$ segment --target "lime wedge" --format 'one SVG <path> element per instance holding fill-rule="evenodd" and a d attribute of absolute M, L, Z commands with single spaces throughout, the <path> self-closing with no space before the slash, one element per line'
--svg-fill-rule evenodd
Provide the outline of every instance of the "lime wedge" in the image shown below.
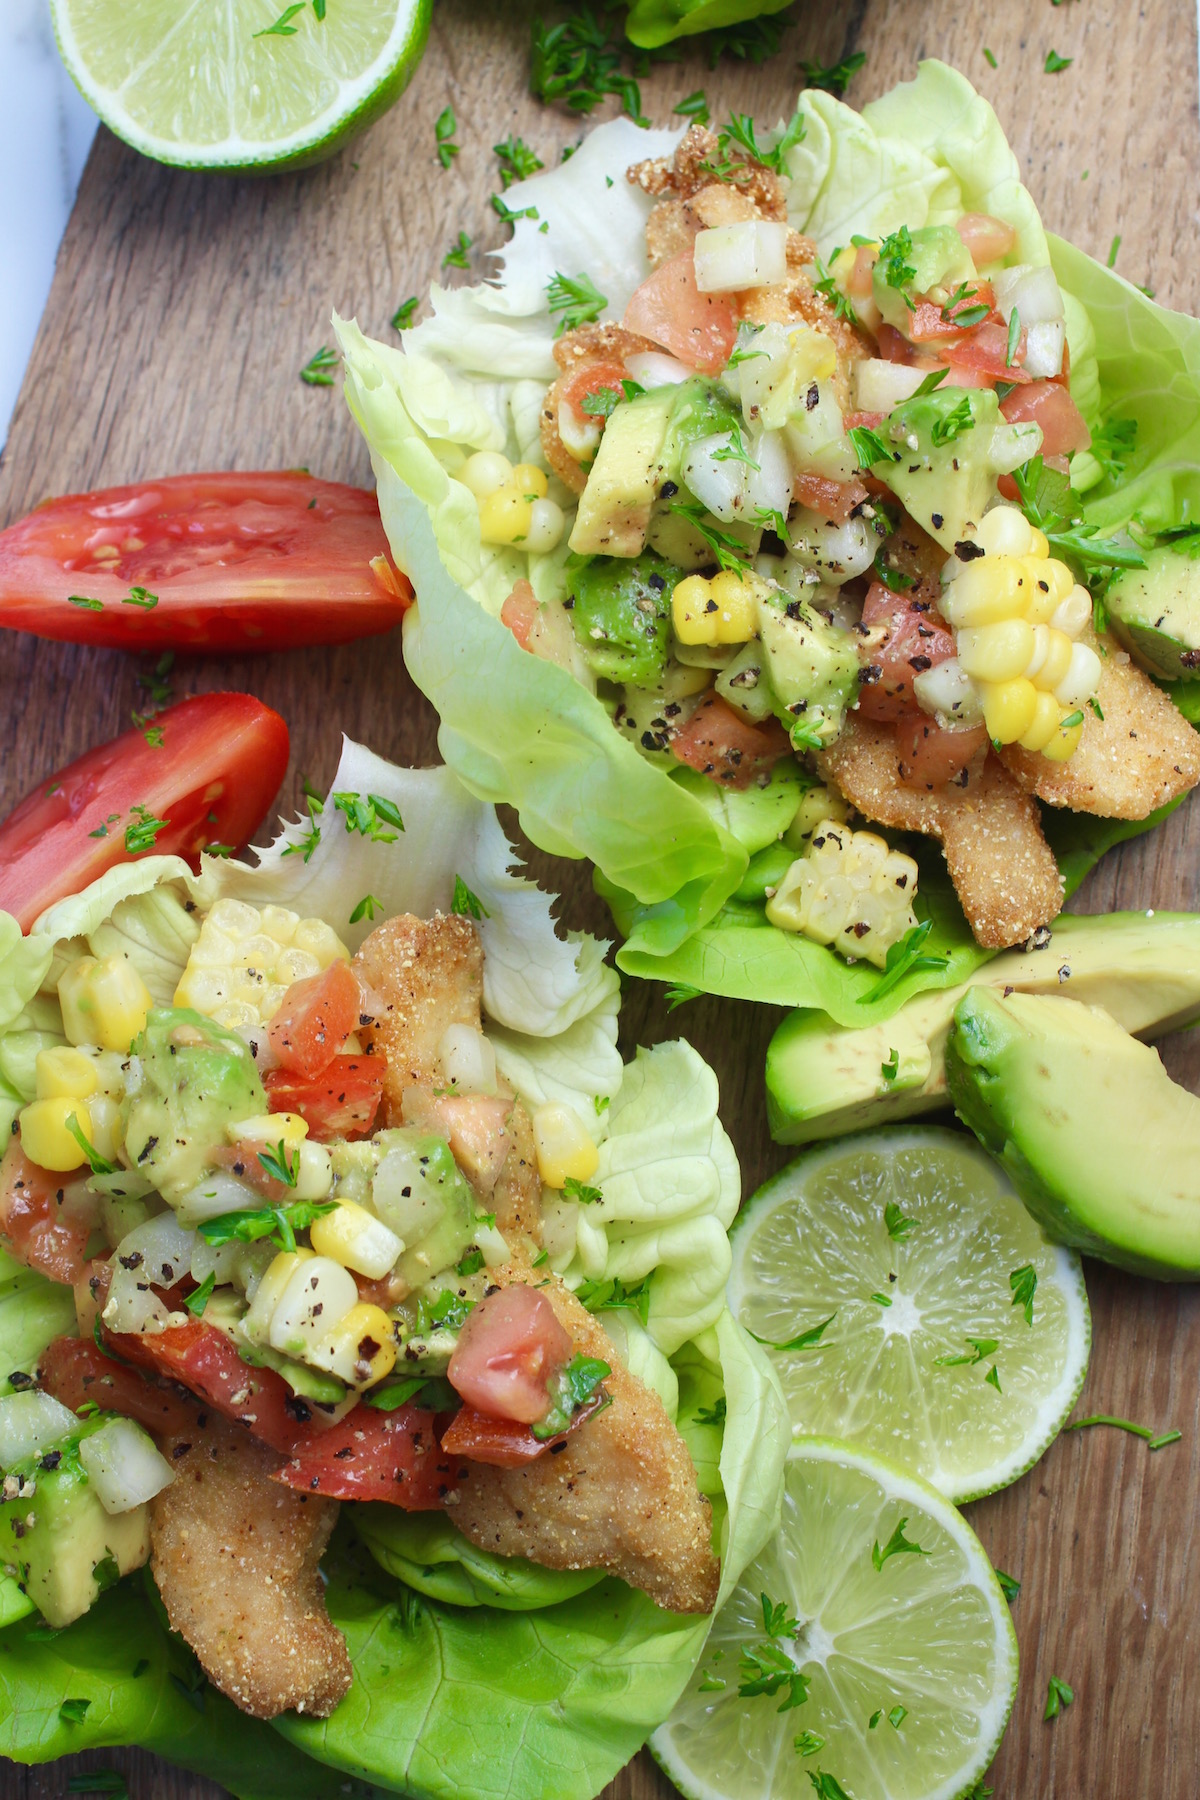
<path fill-rule="evenodd" d="M 191 168 L 263 172 L 320 160 L 381 114 L 407 85 L 425 46 L 433 0 L 306 0 L 301 6 L 273 0 L 51 0 L 59 49 L 75 83 L 105 123 L 131 146 L 156 160 Z"/>
<path fill-rule="evenodd" d="M 965 1134 L 916 1125 L 868 1132 L 821 1146 L 799 1157 L 751 1198 L 733 1228 L 729 1303 L 740 1323 L 770 1345 L 800 1345 L 769 1351 L 784 1388 L 795 1432 L 836 1438 L 887 1456 L 919 1473 L 950 1500 L 965 1502 L 1010 1484 L 1034 1463 L 1057 1434 L 1082 1386 L 1090 1348 L 1090 1316 L 1079 1257 L 1046 1237 L 991 1158 Z"/>
<path fill-rule="evenodd" d="M 748 1569 L 715 1621 L 704 1656 L 675 1710 L 650 1743 L 660 1765 L 688 1800 L 813 1800 L 813 1792 L 857 1800 L 953 1800 L 969 1792 L 992 1760 L 1005 1728 L 1017 1685 L 1017 1643 L 1003 1594 L 980 1543 L 961 1516 L 926 1483 L 862 1452 L 825 1440 L 801 1439 L 789 1453 L 780 1533 Z"/>

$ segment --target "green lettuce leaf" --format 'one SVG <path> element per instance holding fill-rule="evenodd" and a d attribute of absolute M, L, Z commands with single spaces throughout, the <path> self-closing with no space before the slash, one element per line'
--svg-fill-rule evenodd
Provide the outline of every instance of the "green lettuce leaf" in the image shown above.
<path fill-rule="evenodd" d="M 408 1513 L 397 1507 L 373 1502 L 356 1507 L 353 1514 L 354 1529 L 383 1570 L 427 1598 L 461 1607 L 489 1606 L 506 1611 L 527 1611 L 558 1604 L 594 1587 L 604 1578 L 602 1570 L 564 1571 L 546 1569 L 523 1558 L 499 1556 L 478 1548 L 459 1532 L 444 1513 Z"/>
<path fill-rule="evenodd" d="M 679 38 L 775 13 L 790 5 L 792 0 L 635 0 L 629 10 L 625 26 L 626 34 L 633 43 L 642 48 L 652 49 Z"/>

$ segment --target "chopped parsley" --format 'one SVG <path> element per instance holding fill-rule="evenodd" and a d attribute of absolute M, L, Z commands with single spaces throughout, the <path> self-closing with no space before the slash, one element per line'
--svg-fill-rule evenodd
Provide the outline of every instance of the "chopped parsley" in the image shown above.
<path fill-rule="evenodd" d="M 564 1197 L 582 1204 L 594 1204 L 603 1201 L 603 1194 L 601 1189 L 587 1185 L 575 1178 L 568 1176 L 564 1181 L 562 1190 Z"/>
<path fill-rule="evenodd" d="M 802 1332 L 792 1339 L 782 1342 L 764 1339 L 751 1331 L 750 1335 L 767 1347 L 780 1351 L 795 1351 L 813 1348 L 820 1344 L 823 1334 L 836 1316 L 836 1312 L 820 1323 Z"/>
<path fill-rule="evenodd" d="M 215 1247 L 233 1241 L 252 1243 L 267 1238 L 281 1249 L 290 1253 L 296 1250 L 295 1232 L 309 1228 L 315 1220 L 335 1210 L 339 1202 L 332 1200 L 323 1202 L 295 1201 L 281 1206 L 236 1210 L 201 1222 L 198 1228 L 205 1241 Z"/>
<path fill-rule="evenodd" d="M 694 1416 L 694 1422 L 699 1425 L 708 1425 L 716 1427 L 721 1427 L 725 1424 L 727 1416 L 727 1401 L 725 1396 L 720 1396 L 711 1407 L 698 1408 Z"/>
<path fill-rule="evenodd" d="M 435 123 L 435 136 L 438 159 L 443 169 L 448 169 L 461 150 L 461 146 L 453 141 L 457 128 L 456 117 L 452 106 L 447 105 L 440 114 Z"/>
<path fill-rule="evenodd" d="M 271 36 L 289 36 L 296 35 L 297 27 L 291 23 L 294 18 L 305 11 L 306 0 L 294 0 L 270 26 L 252 34 L 253 39 Z"/>
<path fill-rule="evenodd" d="M 934 419 L 931 429 L 931 443 L 938 449 L 955 441 L 967 431 L 973 428 L 975 423 L 969 394 L 964 393 L 960 400 L 949 413 Z M 1014 308 L 1013 318 L 1017 316 Z"/>
<path fill-rule="evenodd" d="M 648 1278 L 627 1287 L 618 1277 L 605 1280 L 583 1280 L 575 1290 L 576 1298 L 592 1313 L 607 1310 L 630 1310 L 636 1313 L 644 1326 L 647 1322 L 650 1297 Z"/>
<path fill-rule="evenodd" d="M 678 103 L 672 110 L 674 115 L 685 117 L 700 125 L 709 125 L 711 115 L 706 95 L 703 89 L 697 89 Z"/>
<path fill-rule="evenodd" d="M 1096 537 L 1096 528 L 1085 524 L 1066 475 L 1045 466 L 1043 457 L 1039 454 L 1012 472 L 1022 508 L 1029 522 L 1045 533 L 1050 548 L 1101 578 L 1109 576 L 1117 569 L 1146 567 L 1136 545 Z"/>
<path fill-rule="evenodd" d="M 814 264 L 816 276 L 813 282 L 814 289 L 831 308 L 836 316 L 846 320 L 851 323 L 858 323 L 852 302 L 837 284 L 835 278 L 820 258 L 816 256 Z M 833 260 L 839 252 L 834 252 Z"/>
<path fill-rule="evenodd" d="M 331 797 L 334 809 L 343 813 L 347 833 L 359 832 L 371 842 L 390 843 L 405 829 L 399 810 L 394 802 L 378 795 L 369 794 L 365 797 L 354 791 L 334 792 Z"/>
<path fill-rule="evenodd" d="M 824 1747 L 825 1741 L 820 1735 L 810 1730 L 806 1730 L 793 1740 L 793 1746 L 796 1753 L 805 1758 L 815 1755 L 818 1751 Z"/>
<path fill-rule="evenodd" d="M 530 206 L 523 209 L 514 209 L 509 206 L 501 194 L 491 195 L 490 203 L 502 222 L 511 226 L 523 218 L 537 219 L 539 215 L 536 206 Z"/>
<path fill-rule="evenodd" d="M 913 251 L 911 234 L 907 226 L 901 226 L 898 230 L 884 238 L 880 246 L 878 265 L 883 268 L 886 285 L 896 291 L 903 293 L 916 277 L 916 268 L 908 261 Z"/>
<path fill-rule="evenodd" d="M 886 561 L 884 546 L 881 545 L 876 554 L 873 565 L 874 572 L 889 590 L 899 593 L 905 592 L 915 585 L 915 577 L 893 567 Z"/>
<path fill-rule="evenodd" d="M 994 1387 L 997 1392 L 1001 1392 L 1001 1385 L 997 1365 L 993 1364 L 985 1377 L 986 1382 Z"/>
<path fill-rule="evenodd" d="M 531 1426 L 533 1437 L 543 1440 L 556 1436 L 566 1430 L 577 1412 L 598 1398 L 602 1383 L 612 1373 L 610 1365 L 598 1359 L 578 1354 L 547 1383 L 551 1403 L 548 1412 Z"/>
<path fill-rule="evenodd" d="M 469 268 L 469 252 L 474 240 L 461 228 L 452 247 L 442 259 L 442 268 L 451 267 L 461 268 L 465 270 Z"/>
<path fill-rule="evenodd" d="M 594 390 L 583 397 L 582 410 L 586 416 L 608 419 L 619 404 L 637 397 L 646 391 L 642 385 L 631 379 L 622 379 L 620 389 L 606 386 Z"/>
<path fill-rule="evenodd" d="M 300 379 L 308 385 L 326 387 L 332 387 L 334 378 L 332 372 L 338 367 L 338 359 L 336 351 L 327 346 L 322 346 L 309 360 L 300 371 Z"/>
<path fill-rule="evenodd" d="M 58 1715 L 61 1723 L 69 1725 L 82 1723 L 91 1704 L 91 1700 L 84 1698 L 68 1698 L 61 1703 Z"/>
<path fill-rule="evenodd" d="M 786 1602 L 773 1603 L 765 1592 L 760 1595 L 764 1637 L 762 1641 L 742 1648 L 740 1653 L 738 1694 L 742 1697 L 774 1697 L 782 1692 L 783 1698 L 776 1710 L 781 1713 L 803 1704 L 808 1696 L 809 1679 L 798 1669 L 793 1658 L 777 1640 L 787 1638 L 794 1640 L 799 1630 L 798 1621 L 789 1611 Z"/>
<path fill-rule="evenodd" d="M 966 1338 L 973 1347 L 973 1351 L 959 1354 L 949 1354 L 935 1359 L 937 1366 L 975 1366 L 998 1349 L 999 1345 L 998 1340 Z"/>
<path fill-rule="evenodd" d="M 981 52 L 991 68 L 998 69 L 998 62 L 992 50 L 985 46 Z"/>
<path fill-rule="evenodd" d="M 415 1336 L 426 1337 L 438 1330 L 455 1333 L 460 1330 L 475 1303 L 471 1300 L 445 1289 L 434 1299 L 422 1294 L 418 1302 L 415 1326 Z"/>
<path fill-rule="evenodd" d="M 890 1047 L 887 1061 L 881 1063 L 881 1076 L 883 1080 L 889 1083 L 893 1082 L 897 1079 L 899 1071 L 899 1055 L 895 1047 Z"/>
<path fill-rule="evenodd" d="M 1020 1581 L 1003 1571 L 996 1568 L 995 1575 L 1007 1603 L 1011 1606 L 1018 1596 L 1020 1591 L 1021 1585 Z"/>
<path fill-rule="evenodd" d="M 81 609 L 96 612 L 103 611 L 104 603 L 96 598 L 80 595 L 69 595 L 67 603 Z"/>
<path fill-rule="evenodd" d="M 455 1266 L 456 1273 L 462 1277 L 466 1277 L 476 1273 L 484 1267 L 485 1259 L 482 1251 L 477 1247 L 471 1247 Z"/>
<path fill-rule="evenodd" d="M 211 1271 L 183 1302 L 185 1309 L 194 1316 L 198 1318 L 203 1315 L 208 1301 L 214 1291 L 216 1279 L 215 1271 Z"/>
<path fill-rule="evenodd" d="M 888 950 L 883 971 L 878 981 L 864 994 L 859 996 L 858 1004 L 863 1004 L 880 999 L 893 990 L 905 976 L 918 972 L 943 970 L 948 966 L 949 958 L 944 955 L 923 952 L 923 947 L 932 929 L 933 921 L 928 919 L 911 929 Z"/>
<path fill-rule="evenodd" d="M 1075 1696 L 1072 1688 L 1062 1679 L 1052 1675 L 1048 1681 L 1047 1698 L 1043 1716 L 1044 1722 L 1053 1719 L 1073 1703 Z"/>
<path fill-rule="evenodd" d="M 478 921 L 491 916 L 480 900 L 461 878 L 456 873 L 450 912 L 457 915 L 470 917 Z"/>
<path fill-rule="evenodd" d="M 589 114 L 608 94 L 618 97 L 624 110 L 638 125 L 649 126 L 649 120 L 642 114 L 639 84 L 622 68 L 623 48 L 609 37 L 609 25 L 601 20 L 592 6 L 587 4 L 564 20 L 550 26 L 535 14 L 532 25 L 530 88 L 535 97 L 549 104 L 559 104 L 576 113 Z"/>
<path fill-rule="evenodd" d="M 1136 419 L 1111 419 L 1093 433 L 1089 448 L 1107 478 L 1117 482 L 1124 473 L 1128 461 L 1134 452 L 1138 423 Z"/>
<path fill-rule="evenodd" d="M 744 576 L 746 548 L 742 541 L 709 522 L 702 506 L 673 501 L 669 503 L 671 511 L 687 519 L 712 552 L 715 560 L 721 568 L 733 571 L 740 577 Z"/>
<path fill-rule="evenodd" d="M 1154 1451 L 1180 1440 L 1183 1434 L 1176 1428 L 1160 1434 L 1153 1429 L 1119 1417 L 1104 1415 L 1093 1415 L 1072 1421 L 1062 1427 L 1063 1431 L 1078 1430 L 1098 1426 L 1107 1426 L 1122 1430 L 1146 1441 L 1149 1449 Z"/>
<path fill-rule="evenodd" d="M 1032 1328 L 1034 1299 L 1038 1283 L 1036 1271 L 1030 1263 L 1012 1271 L 1008 1274 L 1011 1293 L 1011 1304 L 1023 1308 L 1027 1325 Z"/>
<path fill-rule="evenodd" d="M 1074 59 L 1069 57 L 1063 57 L 1051 48 L 1047 54 L 1043 67 L 1043 72 L 1049 74 L 1056 74 L 1071 66 Z"/>
<path fill-rule="evenodd" d="M 826 67 L 815 61 L 802 61 L 801 66 L 806 85 L 811 89 L 821 89 L 842 98 L 852 79 L 865 65 L 867 58 L 865 51 L 857 51 Z"/>
<path fill-rule="evenodd" d="M 907 1517 L 901 1517 L 886 1545 L 881 1548 L 877 1539 L 873 1545 L 871 1553 L 871 1561 L 876 1571 L 881 1571 L 885 1563 L 894 1555 L 905 1553 L 925 1556 L 931 1553 L 905 1538 L 904 1531 L 908 1521 Z"/>
<path fill-rule="evenodd" d="M 317 817 L 324 811 L 324 802 L 305 779 L 303 789 L 309 812 L 309 825 L 296 841 L 289 843 L 282 852 L 283 856 L 301 853 L 306 864 L 310 859 L 321 839 L 321 829 L 317 822 Z"/>
<path fill-rule="evenodd" d="M 65 1121 L 67 1130 L 82 1150 L 91 1172 L 96 1175 L 109 1175 L 116 1172 L 115 1165 L 103 1158 L 89 1140 L 80 1126 L 76 1112 L 71 1112 Z"/>
<path fill-rule="evenodd" d="M 136 804 L 130 808 L 131 818 L 125 829 L 124 838 L 126 850 L 130 856 L 135 856 L 154 847 L 158 832 L 169 824 L 170 820 L 153 817 L 144 805 Z"/>
<path fill-rule="evenodd" d="M 915 1221 L 905 1216 L 896 1202 L 890 1201 L 885 1204 L 884 1215 L 885 1226 L 889 1237 L 896 1241 L 903 1242 L 915 1228 Z"/>
<path fill-rule="evenodd" d="M 586 273 L 573 278 L 556 271 L 546 288 L 549 312 L 561 315 L 556 335 L 596 321 L 608 305 L 607 298 L 601 294 Z"/>
<path fill-rule="evenodd" d="M 1122 240 L 1120 234 L 1117 234 L 1112 238 L 1106 263 L 1106 267 L 1111 270 L 1115 268 L 1120 245 Z"/>
<path fill-rule="evenodd" d="M 1010 368 L 1014 365 L 1019 348 L 1022 331 L 1021 321 L 1018 308 L 1013 306 L 1009 319 L 1006 345 L 1005 366 Z"/>
<path fill-rule="evenodd" d="M 898 453 L 891 449 L 875 431 L 866 426 L 852 426 L 847 433 L 861 469 L 868 469 L 881 462 L 890 462 L 898 460 Z"/>
<path fill-rule="evenodd" d="M 390 322 L 393 328 L 399 332 L 406 330 L 411 326 L 417 309 L 419 305 L 419 296 L 411 295 L 400 304 L 392 316 Z"/>
<path fill-rule="evenodd" d="M 542 169 L 545 165 L 532 149 L 519 137 L 515 137 L 510 133 L 502 142 L 493 146 L 493 151 L 499 161 L 502 187 L 506 191 L 514 182 L 526 179 Z"/>
<path fill-rule="evenodd" d="M 374 896 L 368 892 L 357 904 L 349 916 L 349 923 L 353 924 L 361 922 L 364 918 L 373 921 L 377 914 L 384 910 L 383 903 Z"/>

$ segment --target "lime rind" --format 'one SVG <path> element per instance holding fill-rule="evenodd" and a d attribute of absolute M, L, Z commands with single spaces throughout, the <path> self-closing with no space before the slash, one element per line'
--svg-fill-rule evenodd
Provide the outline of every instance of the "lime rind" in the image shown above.
<path fill-rule="evenodd" d="M 961 1504 L 1008 1486 L 1037 1461 L 1061 1428 L 1085 1379 L 1092 1329 L 1081 1265 L 1075 1253 L 1052 1243 L 1025 1209 L 998 1166 L 967 1135 L 936 1126 L 892 1126 L 811 1148 L 751 1196 L 733 1228 L 729 1298 L 736 1317 L 761 1339 L 783 1344 L 833 1318 L 814 1347 L 769 1352 L 787 1396 L 794 1431 L 855 1443 L 922 1474 L 948 1499 Z M 1013 1298 L 1010 1274 L 1031 1263 L 1039 1278 L 1031 1327 Z M 889 1201 L 909 1223 L 901 1239 L 890 1237 L 884 1222 Z"/>
<path fill-rule="evenodd" d="M 1009 1719 L 1017 1686 L 1018 1650 L 1008 1606 L 986 1555 L 967 1522 L 930 1484 L 879 1457 L 830 1440 L 803 1438 L 790 1451 L 781 1532 L 749 1568 L 715 1622 L 704 1657 L 676 1709 L 650 1740 L 655 1759 L 688 1800 L 800 1800 L 811 1793 L 808 1772 L 819 1769 L 835 1776 L 853 1800 L 957 1800 L 970 1793 L 995 1756 Z M 791 1658 L 809 1681 L 806 1699 L 782 1714 L 777 1696 L 742 1697 L 737 1693 L 740 1650 L 763 1640 L 761 1593 L 787 1604 L 802 1626 Z M 870 1548 L 886 1541 L 901 1518 L 908 1520 L 904 1535 L 926 1555 L 895 1554 L 876 1569 Z M 794 1748 L 795 1737 L 806 1730 L 822 1740 L 820 1749 L 806 1757 Z M 897 1728 L 885 1716 L 898 1703 L 907 1709 Z"/>
<path fill-rule="evenodd" d="M 287 10 L 273 0 L 232 0 L 213 8 L 187 0 L 166 7 L 161 0 L 50 0 L 59 53 L 80 92 L 110 129 L 139 152 L 168 165 L 233 173 L 284 172 L 324 160 L 389 109 L 407 85 L 425 49 L 433 0 L 357 0 L 359 50 L 365 33 L 376 32 L 364 55 L 347 54 L 346 8 L 329 8 L 318 32 L 310 7 L 288 37 L 257 37 Z M 290 129 L 267 129 L 273 88 L 277 94 L 276 115 L 286 94 L 295 122 Z M 186 109 L 207 106 L 208 129 L 188 135 Z M 260 136 L 244 128 L 256 110 L 265 122 Z M 214 131 L 211 122 L 223 113 L 241 123 Z M 102 58 L 108 63 L 102 80 L 95 66 Z"/>

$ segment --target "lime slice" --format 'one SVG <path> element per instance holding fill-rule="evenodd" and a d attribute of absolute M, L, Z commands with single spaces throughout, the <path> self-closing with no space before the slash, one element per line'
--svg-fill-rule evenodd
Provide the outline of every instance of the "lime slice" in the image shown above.
<path fill-rule="evenodd" d="M 302 6 L 275 0 L 51 0 L 59 50 L 77 86 L 106 124 L 134 148 L 157 160 L 192 168 L 257 171 L 300 166 L 326 156 L 388 108 L 407 84 L 421 56 L 428 32 L 432 0 L 306 0 Z"/>
<path fill-rule="evenodd" d="M 996 1165 L 973 1140 L 953 1130 L 916 1125 L 864 1133 L 806 1152 L 751 1197 L 734 1227 L 729 1304 L 742 1325 L 773 1346 L 809 1337 L 808 1345 L 770 1352 L 786 1394 L 794 1431 L 858 1444 L 915 1470 L 956 1503 L 979 1497 L 1011 1483 L 1037 1460 L 1058 1432 L 1082 1386 L 1090 1348 L 1090 1317 L 1079 1257 L 1047 1239 Z M 1024 1299 L 1031 1269 L 1036 1277 L 1029 1324 Z"/>
<path fill-rule="evenodd" d="M 984 1551 L 963 1518 L 926 1483 L 858 1450 L 824 1440 L 802 1439 L 789 1452 L 780 1532 L 745 1573 L 715 1621 L 702 1661 L 668 1721 L 651 1739 L 656 1759 L 688 1800 L 813 1800 L 813 1792 L 857 1800 L 951 1800 L 968 1793 L 990 1764 L 1004 1731 L 1017 1685 L 1017 1645 L 1007 1605 Z M 774 1637 L 764 1628 L 764 1595 L 772 1608 L 785 1608 Z M 892 1549 L 898 1527 L 908 1550 Z M 746 1684 L 761 1689 L 751 1697 L 738 1692 Z"/>

